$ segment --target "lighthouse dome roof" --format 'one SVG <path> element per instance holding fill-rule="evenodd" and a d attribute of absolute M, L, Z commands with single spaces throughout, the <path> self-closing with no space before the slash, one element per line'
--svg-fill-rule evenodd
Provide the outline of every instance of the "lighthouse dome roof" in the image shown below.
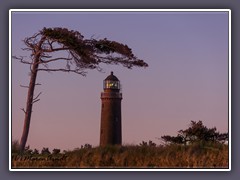
<path fill-rule="evenodd" d="M 105 80 L 105 81 L 109 80 L 110 81 L 119 81 L 117 77 L 114 75 L 113 74 L 112 70 L 111 73 Z"/>

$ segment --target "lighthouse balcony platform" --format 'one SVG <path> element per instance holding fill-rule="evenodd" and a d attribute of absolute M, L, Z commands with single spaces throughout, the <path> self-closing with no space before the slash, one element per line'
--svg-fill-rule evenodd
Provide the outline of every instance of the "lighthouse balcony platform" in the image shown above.
<path fill-rule="evenodd" d="M 116 92 L 102 92 L 101 94 L 101 98 L 113 98 L 122 99 L 122 93 Z"/>

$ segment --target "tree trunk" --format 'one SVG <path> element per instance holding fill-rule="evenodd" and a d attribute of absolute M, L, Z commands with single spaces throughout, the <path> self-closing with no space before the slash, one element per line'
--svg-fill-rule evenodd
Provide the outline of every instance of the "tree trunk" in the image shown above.
<path fill-rule="evenodd" d="M 25 117 L 23 131 L 20 143 L 20 152 L 23 152 L 25 148 L 29 132 L 31 116 L 32 112 L 32 109 L 34 97 L 34 91 L 36 82 L 38 66 L 39 64 L 39 55 L 37 56 L 35 56 L 34 62 L 32 68 L 31 75 L 28 92 L 26 107 L 25 113 Z"/>
<path fill-rule="evenodd" d="M 33 50 L 34 56 L 33 64 L 32 64 L 30 81 L 29 85 L 26 107 L 25 113 L 25 117 L 23 129 L 22 135 L 20 143 L 20 152 L 23 152 L 25 148 L 29 132 L 30 126 L 31 116 L 32 112 L 32 108 L 34 101 L 34 91 L 36 83 L 38 68 L 40 61 L 41 53 L 42 49 L 41 47 L 46 38 L 47 37 L 43 36 L 37 45 L 33 45 L 35 46 Z"/>

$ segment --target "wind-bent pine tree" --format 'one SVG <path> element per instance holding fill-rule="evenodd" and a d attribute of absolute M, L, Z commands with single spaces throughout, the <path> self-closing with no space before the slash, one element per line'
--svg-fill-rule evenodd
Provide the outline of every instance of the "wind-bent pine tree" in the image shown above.
<path fill-rule="evenodd" d="M 111 41 L 105 38 L 97 40 L 93 38 L 89 39 L 85 39 L 78 31 L 69 30 L 65 28 L 44 28 L 34 35 L 30 37 L 25 38 L 24 42 L 27 47 L 22 49 L 31 52 L 30 58 L 26 60 L 23 56 L 15 57 L 12 57 L 21 61 L 19 62 L 30 65 L 30 79 L 29 86 L 23 86 L 28 88 L 28 92 L 26 105 L 26 109 L 22 109 L 25 114 L 24 125 L 22 135 L 20 142 L 20 151 L 23 152 L 25 148 L 29 132 L 33 104 L 40 100 L 39 97 L 41 93 L 34 97 L 34 90 L 36 85 L 40 85 L 36 81 L 37 75 L 39 71 L 56 72 L 54 71 L 63 72 L 70 72 L 79 74 L 85 76 L 86 74 L 85 69 L 96 69 L 101 72 L 100 63 L 122 65 L 130 69 L 134 66 L 142 67 L 146 67 L 149 65 L 136 57 L 128 46 L 115 41 Z M 54 62 L 58 62 L 62 61 L 66 62 L 66 67 L 60 68 L 51 68 L 54 66 Z M 63 51 L 65 55 L 57 55 Z"/>

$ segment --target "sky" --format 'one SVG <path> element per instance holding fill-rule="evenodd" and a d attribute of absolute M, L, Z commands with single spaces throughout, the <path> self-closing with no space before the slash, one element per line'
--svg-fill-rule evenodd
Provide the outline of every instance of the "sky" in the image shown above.
<path fill-rule="evenodd" d="M 27 143 L 32 149 L 36 148 L 40 150 L 44 147 L 51 149 L 58 148 L 65 150 L 71 150 L 87 143 L 95 146 L 99 146 L 100 134 L 101 100 L 100 95 L 103 90 L 103 80 L 113 71 L 122 84 L 122 138 L 123 144 L 138 144 L 142 142 L 151 140 L 157 144 L 163 143 L 159 138 L 164 135 L 177 135 L 178 130 L 187 128 L 192 120 L 196 121 L 200 120 L 209 128 L 216 127 L 219 132 L 228 132 L 228 40 L 228 12 L 116 12 L 12 12 L 11 21 L 11 55 L 16 56 L 29 56 L 29 52 L 21 50 L 25 47 L 22 40 L 33 35 L 38 32 L 44 27 L 62 27 L 78 31 L 86 38 L 94 37 L 99 39 L 106 38 L 128 45 L 136 56 L 148 63 L 149 67 L 145 68 L 136 67 L 130 70 L 120 65 L 101 65 L 104 72 L 99 72 L 95 70 L 87 70 L 87 77 L 75 74 L 59 72 L 52 73 L 42 72 L 38 73 L 37 82 L 43 84 L 35 88 L 35 94 L 41 92 L 40 101 L 34 104 L 29 134 Z M 12 140 L 20 140 L 23 128 L 24 114 L 21 109 L 26 107 L 27 89 L 19 86 L 29 84 L 29 66 L 11 58 L 11 72 L 12 76 L 11 83 L 12 88 L 11 95 L 12 100 L 11 119 Z"/>

